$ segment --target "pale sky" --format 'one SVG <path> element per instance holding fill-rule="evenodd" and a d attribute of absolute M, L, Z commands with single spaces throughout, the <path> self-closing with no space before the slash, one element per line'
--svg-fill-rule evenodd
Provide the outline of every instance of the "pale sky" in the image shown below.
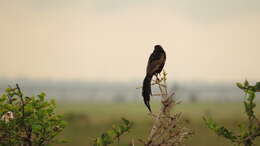
<path fill-rule="evenodd" d="M 194 80 L 217 81 L 242 80 L 246 78 L 250 80 L 260 80 L 260 0 L 254 0 L 130 0 L 22 0 L 0 0 L 0 77 L 18 78 L 23 77 L 36 79 L 85 80 L 124 81 L 143 79 L 148 58 L 155 44 L 159 44 L 163 46 L 167 54 L 165 70 L 170 74 L 169 78 L 176 80 Z"/>

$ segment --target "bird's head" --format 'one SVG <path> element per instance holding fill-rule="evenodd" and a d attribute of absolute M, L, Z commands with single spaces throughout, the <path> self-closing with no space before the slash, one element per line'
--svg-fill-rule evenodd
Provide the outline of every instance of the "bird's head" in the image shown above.
<path fill-rule="evenodd" d="M 158 50 L 158 52 L 163 51 L 163 48 L 159 45 L 155 45 L 154 50 L 155 51 L 157 52 Z"/>

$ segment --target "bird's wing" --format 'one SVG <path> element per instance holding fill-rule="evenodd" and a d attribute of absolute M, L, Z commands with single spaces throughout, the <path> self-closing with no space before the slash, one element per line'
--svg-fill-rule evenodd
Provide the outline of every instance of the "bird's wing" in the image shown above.
<path fill-rule="evenodd" d="M 156 72 L 159 73 L 161 72 L 165 64 L 166 58 L 166 54 L 164 52 L 163 56 L 163 60 L 159 68 Z"/>
<path fill-rule="evenodd" d="M 159 69 L 161 65 L 164 64 L 165 59 L 165 55 L 156 56 L 153 54 L 152 53 L 149 59 L 146 72 L 147 72 L 147 74 L 153 75 L 156 70 L 158 70 L 158 67 Z"/>

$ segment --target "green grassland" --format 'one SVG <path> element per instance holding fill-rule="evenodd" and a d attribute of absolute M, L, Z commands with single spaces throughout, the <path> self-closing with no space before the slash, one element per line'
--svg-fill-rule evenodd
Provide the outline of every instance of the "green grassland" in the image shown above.
<path fill-rule="evenodd" d="M 94 138 L 98 136 L 105 131 L 111 129 L 112 125 L 120 122 L 121 117 L 124 117 L 134 122 L 134 126 L 128 134 L 123 136 L 119 143 L 112 144 L 116 146 L 127 146 L 133 138 L 136 146 L 142 145 L 138 141 L 138 139 L 143 139 L 145 140 L 149 133 L 153 120 L 151 116 L 149 116 L 146 107 L 142 103 L 134 104 L 136 103 L 92 104 L 86 102 L 78 103 L 71 103 L 57 102 L 58 112 L 64 114 L 68 122 L 68 126 L 67 127 L 60 137 L 70 140 L 67 144 L 60 144 L 67 146 L 90 146 Z M 207 103 L 185 103 L 175 106 L 172 112 L 182 112 L 185 122 L 185 126 L 193 130 L 194 134 L 191 138 L 187 140 L 186 145 L 191 146 L 232 146 L 232 144 L 224 138 L 216 136 L 213 132 L 206 127 L 202 119 L 204 115 L 210 116 L 219 123 L 237 132 L 237 125 L 246 121 L 246 117 L 244 112 L 242 103 L 217 103 L 209 102 Z M 159 111 L 159 103 L 153 103 L 152 106 L 154 112 Z M 256 108 L 256 113 L 257 117 L 260 117 L 260 102 Z M 260 137 L 256 141 L 256 145 L 260 145 Z"/>

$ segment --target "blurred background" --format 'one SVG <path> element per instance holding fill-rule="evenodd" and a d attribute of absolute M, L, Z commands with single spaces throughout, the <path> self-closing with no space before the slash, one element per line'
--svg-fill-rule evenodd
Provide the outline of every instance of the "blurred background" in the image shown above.
<path fill-rule="evenodd" d="M 187 141 L 187 145 L 198 146 L 208 146 L 231 145 L 229 142 L 217 136 L 205 126 L 202 120 L 202 116 L 211 115 L 222 124 L 233 129 L 241 121 L 246 121 L 242 102 L 243 94 L 235 85 L 235 83 L 246 79 L 253 83 L 260 80 L 259 58 L 260 50 L 260 1 L 256 0 L 153 0 L 47 0 L 0 0 L 0 93 L 7 87 L 18 82 L 27 95 L 45 92 L 49 97 L 57 100 L 58 112 L 64 114 L 69 124 L 61 136 L 70 142 L 62 145 L 91 145 L 92 138 L 107 130 L 122 117 L 134 121 L 135 125 L 129 136 L 134 139 L 144 138 L 148 135 L 152 120 L 143 102 L 140 89 L 135 89 L 142 84 L 148 58 L 153 49 L 154 45 L 159 44 L 163 46 L 167 54 L 165 69 L 168 73 L 168 84 L 171 91 L 176 91 L 176 100 L 183 102 L 174 109 L 182 112 L 187 126 L 195 131 L 194 136 Z M 152 107 L 155 111 L 159 111 L 159 97 L 152 97 Z M 127 135 L 119 145 L 126 145 L 131 140 Z M 257 116 L 260 116 L 260 108 L 257 106 Z M 256 140 L 260 146 L 260 139 Z"/>

